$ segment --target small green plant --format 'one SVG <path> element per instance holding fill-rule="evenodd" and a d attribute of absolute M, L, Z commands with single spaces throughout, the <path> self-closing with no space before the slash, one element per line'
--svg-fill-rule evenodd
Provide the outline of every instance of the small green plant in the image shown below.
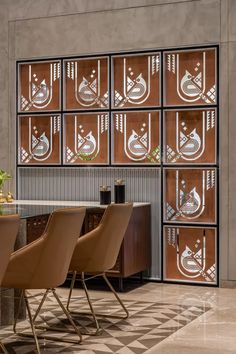
<path fill-rule="evenodd" d="M 9 174 L 5 171 L 1 169 L 0 170 L 0 190 L 2 190 L 5 182 L 6 182 L 6 181 L 11 179 L 11 175 Z"/>
<path fill-rule="evenodd" d="M 86 161 L 91 161 L 95 159 L 97 157 L 98 153 L 97 153 L 94 155 L 92 155 L 84 153 L 79 153 L 78 156 L 81 160 Z"/>
<path fill-rule="evenodd" d="M 146 155 L 147 158 L 150 162 L 155 163 L 159 161 L 160 157 L 160 150 L 159 146 L 155 147 L 151 152 L 151 153 Z"/>

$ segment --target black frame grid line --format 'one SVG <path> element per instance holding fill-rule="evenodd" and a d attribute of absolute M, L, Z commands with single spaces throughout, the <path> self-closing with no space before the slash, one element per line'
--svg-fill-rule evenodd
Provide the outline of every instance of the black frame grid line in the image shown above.
<path fill-rule="evenodd" d="M 61 100 L 60 104 L 61 110 L 60 114 L 61 124 L 60 134 L 61 148 L 60 153 L 61 165 L 63 165 L 64 159 L 64 133 L 63 135 L 64 127 L 64 114 L 62 113 L 63 111 L 64 92 L 63 86 L 64 84 L 64 71 L 63 60 L 60 60 L 61 70 L 61 97 L 60 95 Z"/>
<path fill-rule="evenodd" d="M 197 109 L 206 108 L 206 105 L 199 105 L 194 106 L 188 105 L 164 106 L 164 77 L 161 76 L 164 71 L 164 59 L 163 52 L 186 51 L 196 51 L 202 49 L 216 49 L 217 52 L 218 45 L 209 45 L 207 46 L 193 46 L 177 48 L 159 49 L 152 49 L 136 51 L 129 51 L 111 52 L 106 54 L 102 53 L 73 56 L 65 56 L 39 59 L 21 60 L 17 61 L 17 78 L 19 75 L 19 65 L 22 64 L 42 62 L 59 61 L 61 64 L 61 73 L 64 71 L 64 63 L 66 60 L 81 59 L 89 59 L 101 57 L 107 57 L 108 61 L 110 77 L 108 81 L 108 89 L 110 89 L 109 101 L 109 107 L 102 110 L 100 109 L 80 109 L 68 110 L 64 109 L 63 95 L 64 77 L 61 75 L 60 90 L 60 95 L 62 103 L 61 105 L 61 109 L 57 111 L 51 110 L 23 112 L 18 110 L 19 106 L 18 104 L 19 98 L 18 96 L 16 105 L 17 109 L 17 115 L 39 115 L 47 113 L 48 115 L 55 114 L 61 114 L 61 121 L 63 125 L 63 117 L 64 113 L 94 113 L 94 114 L 108 111 L 109 115 L 109 121 L 111 121 L 112 112 L 121 110 L 134 111 L 151 111 L 159 110 L 162 112 L 169 109 Z M 113 96 L 112 89 L 113 82 L 112 63 L 112 57 L 126 55 L 140 55 L 149 54 L 151 53 L 160 53 L 160 67 L 161 77 L 159 87 L 161 88 L 160 92 L 161 106 L 132 107 L 118 108 L 120 107 L 112 108 L 112 97 Z M 61 163 L 53 164 L 39 163 L 35 163 L 31 165 L 26 164 L 17 162 L 17 167 L 31 168 L 32 166 L 36 168 L 44 168 L 57 166 L 65 168 L 88 167 L 108 167 L 106 166 L 115 167 L 128 167 L 137 168 L 144 167 L 148 168 L 154 166 L 158 166 L 162 164 L 153 165 L 152 163 L 140 164 L 112 164 L 111 151 L 111 147 L 109 143 L 109 164 L 74 164 L 68 165 L 63 164 L 63 159 L 61 159 Z M 213 105 L 207 105 L 209 108 L 217 108 L 219 104 Z M 160 137 L 161 145 L 163 145 L 163 137 L 161 132 Z M 206 168 L 209 164 L 199 164 L 199 167 L 204 165 Z M 18 94 L 19 81 L 19 77 L 16 91 Z M 63 137 L 61 137 L 61 142 L 63 147 Z M 166 163 L 163 163 L 163 167 L 165 167 Z M 181 163 L 177 165 L 181 168 Z M 216 65 L 217 68 L 219 72 L 218 64 Z M 218 58 L 216 63 L 219 63 Z M 196 163 L 194 166 L 198 166 Z"/>
<path fill-rule="evenodd" d="M 112 99 L 112 60 L 111 56 L 109 56 L 108 61 L 109 69 L 108 88 L 108 94 L 109 100 L 108 104 L 109 112 L 108 114 L 109 118 L 109 142 L 108 146 L 109 152 L 109 166 L 113 165 L 112 164 L 112 158 L 111 154 L 112 148 L 112 135 L 113 131 L 112 126 L 112 115 L 111 111 Z"/>
<path fill-rule="evenodd" d="M 166 226 L 173 227 L 189 227 L 210 228 L 214 228 L 216 231 L 216 270 L 216 283 L 211 284 L 206 282 L 196 282 L 177 280 L 172 280 L 164 279 L 164 271 L 162 274 L 162 279 L 163 283 L 176 284 L 181 284 L 198 286 L 217 287 L 219 286 L 219 257 L 220 251 L 219 247 L 220 245 L 219 238 L 220 240 L 219 227 L 219 209 L 220 205 L 219 200 L 219 119 L 220 121 L 219 112 L 219 45 L 212 46 L 216 52 L 216 101 L 217 103 L 213 105 L 199 105 L 169 106 L 165 106 L 163 101 L 162 111 L 187 109 L 191 110 L 196 109 L 204 109 L 208 108 L 211 109 L 215 108 L 217 113 L 216 126 L 216 164 L 196 164 L 192 165 L 188 164 L 162 164 L 162 185 L 164 188 L 164 170 L 168 169 L 172 169 L 191 168 L 195 169 L 199 168 L 204 169 L 210 168 L 215 169 L 216 173 L 216 189 L 215 193 L 216 197 L 216 208 L 217 208 L 215 217 L 216 219 L 214 224 L 203 223 L 173 222 L 164 222 L 163 199 L 162 200 L 162 256 L 164 260 L 165 251 L 163 247 L 165 246 L 164 237 L 164 231 L 163 231 Z M 165 52 L 178 51 L 178 49 L 169 49 Z M 162 66 L 163 74 L 164 72 L 164 62 Z M 197 49 L 204 49 L 209 47 L 202 47 Z M 164 89 L 164 79 L 163 82 L 162 89 Z M 162 267 L 164 267 L 164 262 L 162 260 Z M 162 188 L 162 198 L 164 193 Z"/>
<path fill-rule="evenodd" d="M 164 142 L 163 125 L 163 115 L 164 109 L 163 111 L 164 94 L 163 90 L 164 72 L 164 63 L 163 65 L 164 55 L 162 50 L 161 55 L 161 71 L 160 75 L 161 85 L 161 132 L 161 144 L 160 148 L 161 148 L 160 154 L 161 162 L 160 176 L 161 182 L 161 188 L 160 192 L 161 198 L 161 203 L 160 214 L 161 212 L 160 219 L 160 231 L 159 229 L 160 234 L 161 264 L 161 279 L 163 282 L 164 276 L 164 256 L 163 251 L 164 247 L 163 240 L 163 213 L 164 209 L 163 202 L 164 201 L 163 194 L 163 146 Z"/>
<path fill-rule="evenodd" d="M 72 169 L 77 168 L 99 168 L 132 169 L 140 168 L 151 169 L 156 168 L 160 169 L 160 222 L 159 237 L 160 275 L 161 279 L 157 279 L 158 282 L 195 285 L 208 286 L 212 287 L 219 286 L 219 254 L 220 256 L 219 241 L 220 237 L 219 230 L 219 215 L 220 211 L 219 192 L 219 124 L 220 117 L 219 114 L 219 44 L 211 44 L 213 45 L 192 46 L 142 50 L 112 52 L 106 53 L 85 54 L 81 55 L 53 57 L 16 61 L 16 114 L 17 118 L 16 127 L 16 195 L 18 196 L 20 187 L 19 182 L 19 171 L 23 169 L 32 168 L 51 168 L 64 169 L 68 168 Z M 217 284 L 195 282 L 178 280 L 177 281 L 164 279 L 164 257 L 165 253 L 164 246 L 164 228 L 168 225 L 171 227 L 198 227 L 202 228 L 207 227 L 216 229 L 216 250 L 217 280 Z M 164 177 L 165 169 L 178 169 L 185 168 L 216 169 L 216 224 L 209 223 L 177 222 L 168 222 L 164 221 L 164 197 L 163 193 L 164 187 Z M 165 111 L 172 110 L 198 110 L 207 109 L 216 109 L 216 159 L 215 163 L 198 163 L 194 164 L 188 163 L 164 163 L 164 117 Z M 165 64 L 164 53 L 206 50 L 215 49 L 216 55 L 216 104 L 205 104 L 165 105 Z M 124 111 L 128 112 L 159 111 L 159 123 L 160 131 L 159 135 L 160 151 L 160 163 L 156 164 L 148 163 L 139 164 L 135 163 L 119 164 L 113 164 L 113 144 L 113 114 Z M 123 56 L 147 55 L 160 53 L 159 85 L 160 105 L 153 106 L 131 107 L 114 107 L 114 71 L 113 58 Z M 97 114 L 106 112 L 108 115 L 109 122 L 108 145 L 108 164 L 93 164 L 89 163 L 83 164 L 64 164 L 64 114 L 81 114 L 86 113 Z M 98 108 L 90 109 L 65 109 L 65 93 L 64 89 L 65 81 L 65 65 L 67 60 L 91 59 L 95 58 L 108 58 L 108 107 L 104 109 Z M 61 148 L 60 154 L 61 160 L 60 164 L 47 164 L 39 163 L 29 164 L 19 163 L 18 154 L 19 154 L 18 147 L 20 140 L 18 122 L 20 116 L 41 115 L 60 115 L 61 119 L 61 129 L 60 136 Z M 60 110 L 29 111 L 27 112 L 20 111 L 19 100 L 19 69 L 21 64 L 27 64 L 41 62 L 50 62 L 52 61 L 59 61 L 61 66 L 60 89 Z"/>
<path fill-rule="evenodd" d="M 219 287 L 220 279 L 220 273 L 219 269 L 220 261 L 220 186 L 219 188 L 220 182 L 220 136 L 219 131 L 220 123 L 219 125 L 220 113 L 219 107 L 220 97 L 219 78 L 220 73 L 219 66 L 220 59 L 219 54 L 220 56 L 219 50 L 219 46 L 216 46 L 217 64 L 217 84 L 216 82 L 217 90 L 216 92 L 217 96 L 217 123 L 216 121 L 217 127 L 216 131 L 217 139 L 217 147 L 216 145 L 217 151 L 217 182 L 218 180 L 217 187 L 217 260 L 218 264 L 217 279 L 217 284 Z"/>
<path fill-rule="evenodd" d="M 16 182 L 16 197 L 18 200 L 19 192 L 19 178 L 18 173 L 19 175 L 18 162 L 19 147 L 18 130 L 18 107 L 19 101 L 18 84 L 19 86 L 18 77 L 19 73 L 18 72 L 18 68 L 19 66 L 17 61 L 16 64 L 15 68 L 16 72 L 16 99 L 15 106 L 16 112 L 15 131 L 15 138 L 16 142 L 15 155 L 15 162 L 16 166 L 15 170 Z"/>

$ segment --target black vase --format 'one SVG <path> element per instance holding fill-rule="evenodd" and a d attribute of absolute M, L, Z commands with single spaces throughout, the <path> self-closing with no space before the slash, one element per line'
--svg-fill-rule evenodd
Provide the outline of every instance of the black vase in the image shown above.
<path fill-rule="evenodd" d="M 107 191 L 100 191 L 100 205 L 107 205 L 111 203 L 111 191 L 109 190 L 105 190 Z"/>
<path fill-rule="evenodd" d="M 125 186 L 124 184 L 122 185 L 115 185 L 115 203 L 125 203 Z"/>

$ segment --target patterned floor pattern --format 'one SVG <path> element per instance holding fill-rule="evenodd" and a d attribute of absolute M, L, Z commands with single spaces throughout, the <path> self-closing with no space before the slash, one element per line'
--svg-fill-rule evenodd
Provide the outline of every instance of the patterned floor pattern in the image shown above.
<path fill-rule="evenodd" d="M 83 340 L 82 344 L 62 343 L 58 341 L 40 340 L 41 349 L 43 354 L 60 353 L 102 354 L 116 353 L 121 354 L 138 354 L 145 353 L 166 338 L 209 310 L 209 308 L 202 307 L 153 302 L 125 300 L 124 302 L 128 309 L 130 314 L 129 319 L 100 318 L 100 323 L 104 330 L 102 334 L 98 336 L 83 336 Z M 0 337 L 6 345 L 9 354 L 32 354 L 36 352 L 33 340 L 19 337 L 12 334 L 12 327 L 6 327 L 0 331 Z M 49 296 L 41 315 L 39 319 L 46 324 L 70 327 L 61 310 L 56 305 L 54 298 Z M 109 314 L 122 314 L 119 306 L 115 300 L 105 299 L 94 299 L 93 302 L 97 312 Z M 71 310 L 76 311 L 83 311 L 88 310 L 86 300 L 82 297 L 74 297 L 71 303 Z M 92 319 L 87 316 L 76 315 L 74 318 L 83 326 L 93 329 Z M 49 332 L 56 337 L 77 338 L 72 334 Z M 38 299 L 34 298 L 30 301 L 32 309 L 36 309 L 38 304 Z M 20 323 L 19 329 L 23 328 L 28 323 L 25 321 Z"/>

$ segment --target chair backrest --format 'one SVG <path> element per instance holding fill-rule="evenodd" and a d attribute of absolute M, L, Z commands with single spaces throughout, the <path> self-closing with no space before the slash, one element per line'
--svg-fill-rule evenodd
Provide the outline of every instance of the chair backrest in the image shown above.
<path fill-rule="evenodd" d="M 20 220 L 19 215 L 8 215 L 4 216 L 0 216 L 0 285 L 1 283 L 8 264 L 10 256 L 13 251 L 15 242 L 19 227 Z"/>
<path fill-rule="evenodd" d="M 73 270 L 89 272 L 101 272 L 109 270 L 115 265 L 122 242 L 131 216 L 133 207 L 132 203 L 127 203 L 123 204 L 112 204 L 108 206 L 98 227 L 86 235 L 83 236 L 79 239 L 72 258 L 70 269 Z M 82 264 L 79 259 L 84 259 L 83 269 L 79 267 Z"/>
<path fill-rule="evenodd" d="M 49 219 L 44 233 L 42 236 L 42 247 L 38 261 L 30 283 L 28 288 L 53 288 L 63 284 L 66 279 L 71 259 L 75 246 L 80 234 L 83 222 L 85 216 L 86 208 L 68 208 L 64 209 L 59 209 L 54 211 L 51 215 Z"/>

